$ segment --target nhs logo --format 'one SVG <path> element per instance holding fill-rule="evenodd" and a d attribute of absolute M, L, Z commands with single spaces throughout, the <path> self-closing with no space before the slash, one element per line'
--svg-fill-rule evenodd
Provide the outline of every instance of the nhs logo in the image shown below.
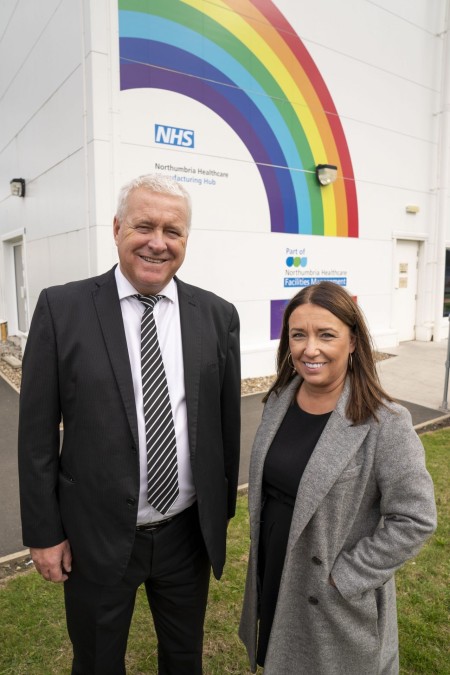
<path fill-rule="evenodd" d="M 156 124 L 155 125 L 155 143 L 165 144 L 190 148 L 194 148 L 195 142 L 195 135 L 193 130 L 186 129 Z"/>

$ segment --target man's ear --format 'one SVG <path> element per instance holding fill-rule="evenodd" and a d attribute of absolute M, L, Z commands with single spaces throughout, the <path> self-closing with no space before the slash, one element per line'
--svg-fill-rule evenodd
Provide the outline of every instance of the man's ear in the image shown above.
<path fill-rule="evenodd" d="M 114 216 L 113 225 L 113 234 L 116 245 L 118 244 L 118 234 L 120 227 L 120 223 L 117 217 L 118 216 Z"/>

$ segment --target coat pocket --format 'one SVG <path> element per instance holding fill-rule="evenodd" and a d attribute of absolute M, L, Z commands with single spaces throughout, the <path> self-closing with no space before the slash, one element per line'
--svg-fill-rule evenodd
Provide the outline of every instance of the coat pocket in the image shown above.
<path fill-rule="evenodd" d="M 338 479 L 337 479 L 336 483 L 342 483 L 353 479 L 359 475 L 362 469 L 363 465 L 361 464 L 359 465 L 353 466 L 353 467 L 342 472 L 342 473 Z"/>
<path fill-rule="evenodd" d="M 59 473 L 59 481 L 69 485 L 71 485 L 75 484 L 75 480 L 74 480 L 73 476 L 66 471 L 60 470 Z"/>

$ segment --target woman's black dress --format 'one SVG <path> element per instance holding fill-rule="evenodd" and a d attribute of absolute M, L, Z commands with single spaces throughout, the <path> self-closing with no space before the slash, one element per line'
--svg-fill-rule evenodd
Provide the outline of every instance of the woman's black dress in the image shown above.
<path fill-rule="evenodd" d="M 295 500 L 301 478 L 319 438 L 332 412 L 316 415 L 302 411 L 295 400 L 289 408 L 269 449 L 265 461 L 263 477 L 263 505 L 261 517 L 258 565 L 260 610 L 257 663 L 263 667 L 274 616 L 289 534 Z"/>

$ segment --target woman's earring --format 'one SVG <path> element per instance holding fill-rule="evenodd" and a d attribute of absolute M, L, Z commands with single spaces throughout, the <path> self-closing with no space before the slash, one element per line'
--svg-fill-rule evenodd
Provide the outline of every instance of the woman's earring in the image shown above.
<path fill-rule="evenodd" d="M 353 362 L 352 353 L 350 353 L 348 359 L 348 367 L 351 372 L 353 369 Z"/>
<path fill-rule="evenodd" d="M 291 368 L 294 374 L 295 372 L 295 375 L 297 371 L 296 370 L 293 361 L 291 352 L 290 354 L 289 352 L 287 360 L 288 364 Z"/>

